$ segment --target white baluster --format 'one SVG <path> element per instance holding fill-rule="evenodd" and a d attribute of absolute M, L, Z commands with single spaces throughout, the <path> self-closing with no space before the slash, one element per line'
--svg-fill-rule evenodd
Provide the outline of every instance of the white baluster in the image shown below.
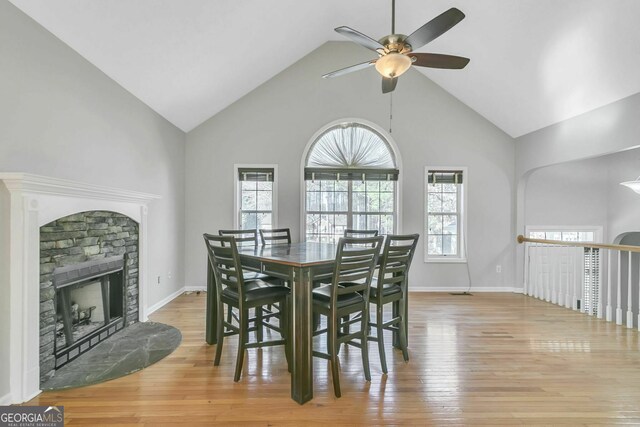
<path fill-rule="evenodd" d="M 530 274 L 531 276 L 531 265 L 530 267 L 531 259 L 531 247 L 529 243 L 525 243 L 524 250 L 525 257 L 524 270 L 524 278 L 523 295 L 529 295 L 528 291 L 530 286 L 531 279 Z"/>
<path fill-rule="evenodd" d="M 633 253 L 629 250 L 628 263 L 628 286 L 627 293 L 628 291 L 627 300 L 627 305 L 626 324 L 628 328 L 633 328 L 633 324 L 632 301 L 632 265 Z"/>
<path fill-rule="evenodd" d="M 537 297 L 537 292 L 538 280 L 537 276 L 538 272 L 538 268 L 537 265 L 539 261 L 538 258 L 538 249 L 537 245 L 532 245 L 530 248 L 531 273 L 531 283 L 529 291 L 529 296 Z"/>
<path fill-rule="evenodd" d="M 617 284 L 616 319 L 616 325 L 622 325 L 622 319 L 621 296 L 621 266 L 622 252 L 619 253 L 618 261 Z"/>
<path fill-rule="evenodd" d="M 582 252 L 582 248 L 577 247 L 573 252 L 572 260 L 573 270 L 573 291 L 572 306 L 573 310 L 578 310 L 578 289 L 579 283 L 577 271 L 577 266 L 580 258 L 577 257 L 577 254 Z"/>
<path fill-rule="evenodd" d="M 553 246 L 552 250 L 553 258 L 551 267 L 550 278 L 551 282 L 550 283 L 550 294 L 549 299 L 551 303 L 557 304 L 557 282 L 558 260 L 558 255 L 557 257 L 558 248 Z"/>
<path fill-rule="evenodd" d="M 547 270 L 546 284 L 546 288 L 544 294 L 544 300 L 551 303 L 551 290 L 553 277 L 552 275 L 553 271 L 552 260 L 551 262 L 552 254 L 552 249 L 549 245 L 546 250 Z"/>
<path fill-rule="evenodd" d="M 612 265 L 611 261 L 612 255 L 613 250 L 609 249 L 607 252 L 607 280 L 606 284 L 607 290 L 606 321 L 612 321 L 611 295 L 612 273 Z"/>
<path fill-rule="evenodd" d="M 563 278 L 563 270 L 565 247 L 558 248 L 559 256 L 558 255 L 559 263 L 558 283 L 557 296 L 557 302 L 559 306 L 564 306 Z"/>
<path fill-rule="evenodd" d="M 566 247 L 565 254 L 566 252 L 566 270 L 565 291 L 564 302 L 566 308 L 572 308 L 571 302 L 570 289 L 571 288 L 570 283 L 570 278 L 569 269 L 571 257 L 571 251 L 570 247 Z"/>

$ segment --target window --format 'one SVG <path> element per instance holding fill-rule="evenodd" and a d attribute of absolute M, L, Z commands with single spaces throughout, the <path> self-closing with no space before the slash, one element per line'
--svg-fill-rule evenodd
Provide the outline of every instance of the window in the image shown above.
<path fill-rule="evenodd" d="M 426 249 L 425 261 L 464 261 L 464 251 L 463 182 L 467 171 L 463 168 L 427 168 L 425 170 L 425 181 L 426 193 L 425 200 L 426 224 L 425 224 L 427 239 L 425 239 Z"/>
<path fill-rule="evenodd" d="M 349 122 L 329 127 L 312 143 L 306 158 L 304 171 L 305 187 L 304 233 L 306 241 L 327 242 L 336 242 L 344 233 L 344 229 L 376 229 L 381 234 L 390 234 L 396 231 L 397 180 L 399 175 L 394 154 L 388 141 L 378 132 L 365 124 Z"/>
<path fill-rule="evenodd" d="M 276 227 L 276 183 L 277 165 L 235 165 L 235 180 L 236 184 L 235 207 L 236 216 L 235 221 L 235 228 L 244 229 L 249 229 L 272 228 Z"/>

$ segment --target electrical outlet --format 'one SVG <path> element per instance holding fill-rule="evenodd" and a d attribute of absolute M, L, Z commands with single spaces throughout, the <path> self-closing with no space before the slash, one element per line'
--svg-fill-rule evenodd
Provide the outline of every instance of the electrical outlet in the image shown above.
<path fill-rule="evenodd" d="M 168 279 L 171 279 L 172 278 L 172 274 L 170 270 L 168 273 Z"/>
<path fill-rule="evenodd" d="M 157 276 L 157 283 L 160 284 L 161 278 L 161 276 Z"/>
<path fill-rule="evenodd" d="M 496 273 L 501 273 L 502 271 L 502 266 L 500 265 L 496 265 Z"/>

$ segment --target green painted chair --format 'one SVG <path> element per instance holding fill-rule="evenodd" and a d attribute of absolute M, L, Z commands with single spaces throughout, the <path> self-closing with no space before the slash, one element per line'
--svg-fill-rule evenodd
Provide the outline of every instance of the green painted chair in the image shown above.
<path fill-rule="evenodd" d="M 384 331 L 387 330 L 398 333 L 400 345 L 405 362 L 409 360 L 407 345 L 407 331 L 405 327 L 406 316 L 405 309 L 405 299 L 407 295 L 408 273 L 416 248 L 419 237 L 418 233 L 410 235 L 387 235 L 377 276 L 373 279 L 369 295 L 369 302 L 375 306 L 375 320 L 370 323 L 371 331 L 376 330 L 376 336 L 370 335 L 368 340 L 377 342 L 383 373 L 388 373 L 384 345 Z M 384 320 L 384 306 L 388 304 L 393 304 L 392 317 L 388 320 Z"/>
<path fill-rule="evenodd" d="M 341 397 L 339 377 L 338 355 L 340 344 L 351 345 L 360 348 L 366 380 L 371 381 L 368 354 L 368 326 L 369 292 L 371 288 L 372 279 L 382 245 L 383 237 L 373 237 L 369 238 L 341 238 L 338 243 L 335 268 L 330 284 L 323 285 L 313 290 L 313 313 L 327 317 L 327 328 L 316 331 L 313 335 L 327 334 L 327 353 L 313 350 L 313 356 L 324 358 L 330 361 L 335 397 Z M 358 322 L 360 326 L 359 330 L 343 333 L 344 327 Z M 347 325 L 343 324 L 343 318 L 348 318 L 352 315 L 357 315 L 355 319 L 347 320 Z"/>
<path fill-rule="evenodd" d="M 234 381 L 239 381 L 242 371 L 245 351 L 250 348 L 259 348 L 269 346 L 284 345 L 288 364 L 290 360 L 289 329 L 288 318 L 290 289 L 283 286 L 272 286 L 259 279 L 245 282 L 240 262 L 235 236 L 219 236 L 203 234 L 207 250 L 209 262 L 214 272 L 217 292 L 216 304 L 217 322 L 216 337 L 217 341 L 214 365 L 219 366 L 224 338 L 231 335 L 238 335 L 239 339 Z M 262 329 L 268 321 L 268 316 L 262 316 L 262 307 L 271 304 L 278 304 L 281 309 L 278 313 L 272 315 L 280 318 L 280 328 L 270 325 L 281 334 L 282 339 L 265 341 L 261 339 L 263 334 L 256 334 L 256 342 L 249 342 L 249 332 Z M 238 309 L 237 324 L 224 318 L 223 310 L 225 303 L 231 309 Z M 249 317 L 251 308 L 255 311 L 256 317 Z"/>

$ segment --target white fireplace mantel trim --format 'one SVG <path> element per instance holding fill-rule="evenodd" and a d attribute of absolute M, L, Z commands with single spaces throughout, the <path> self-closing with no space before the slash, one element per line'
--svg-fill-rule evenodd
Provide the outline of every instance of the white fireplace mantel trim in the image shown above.
<path fill-rule="evenodd" d="M 40 249 L 39 227 L 63 216 L 90 210 L 106 210 L 125 214 L 139 223 L 139 321 L 146 321 L 148 316 L 147 279 L 148 252 L 147 237 L 147 226 L 148 204 L 161 196 L 24 173 L 0 173 L 0 180 L 8 191 L 2 200 L 8 203 L 0 203 L 2 226 L 9 238 L 0 240 L 8 259 L 0 260 L 0 268 L 6 268 L 10 301 L 9 326 L 9 364 L 8 369 L 9 383 L 10 403 L 21 403 L 29 400 L 40 393 L 39 337 Z"/>

